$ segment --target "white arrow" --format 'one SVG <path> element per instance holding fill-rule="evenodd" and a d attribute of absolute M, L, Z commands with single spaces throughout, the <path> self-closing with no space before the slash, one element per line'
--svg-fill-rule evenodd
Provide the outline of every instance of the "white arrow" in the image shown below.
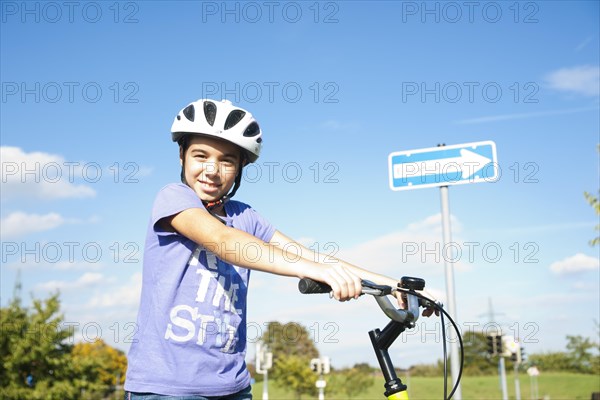
<path fill-rule="evenodd" d="M 491 161 L 491 159 L 466 149 L 460 149 L 460 156 L 442 159 L 430 160 L 399 164 L 394 165 L 393 175 L 394 179 L 404 179 L 416 177 L 421 177 L 429 175 L 454 174 L 459 171 L 462 175 L 462 179 L 466 179 L 470 177 L 480 170 Z"/>

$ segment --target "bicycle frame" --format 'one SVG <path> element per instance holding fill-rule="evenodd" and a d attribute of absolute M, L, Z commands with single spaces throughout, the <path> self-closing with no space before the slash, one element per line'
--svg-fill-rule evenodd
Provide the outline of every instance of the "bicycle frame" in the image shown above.
<path fill-rule="evenodd" d="M 389 355 L 388 349 L 395 340 L 408 326 L 404 323 L 391 320 L 383 330 L 377 329 L 369 331 L 369 336 L 378 361 L 385 380 L 384 386 L 386 390 L 384 394 L 389 400 L 408 400 L 407 386 L 402 383 L 401 379 L 397 377 L 393 364 Z"/>

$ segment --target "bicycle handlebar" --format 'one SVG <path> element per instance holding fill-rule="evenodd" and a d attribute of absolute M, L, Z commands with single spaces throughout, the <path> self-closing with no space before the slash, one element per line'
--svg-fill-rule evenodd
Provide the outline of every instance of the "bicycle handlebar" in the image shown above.
<path fill-rule="evenodd" d="M 369 331 L 369 335 L 383 375 L 385 380 L 384 386 L 386 390 L 384 394 L 388 399 L 397 398 L 405 398 L 400 395 L 408 389 L 397 376 L 393 364 L 389 355 L 388 348 L 405 329 L 414 328 L 419 315 L 419 306 L 435 309 L 442 317 L 442 335 L 444 339 L 444 360 L 448 359 L 445 346 L 446 340 L 444 325 L 444 315 L 448 317 L 457 335 L 461 347 L 460 368 L 456 381 L 449 396 L 446 396 L 447 392 L 446 382 L 447 378 L 446 362 L 444 362 L 444 399 L 450 399 L 457 389 L 461 378 L 464 359 L 462 340 L 459 329 L 448 313 L 443 309 L 442 304 L 426 297 L 416 291 L 423 290 L 426 282 L 422 279 L 411 277 L 402 277 L 396 288 L 384 285 L 377 285 L 369 281 L 363 280 L 361 294 L 369 294 L 373 296 L 384 313 L 391 319 L 383 330 L 377 329 Z M 300 280 L 298 287 L 301 293 L 305 294 L 318 293 L 331 293 L 332 289 L 329 285 L 306 278 Z M 407 309 L 396 309 L 386 295 L 395 294 L 401 291 L 406 297 Z"/>
<path fill-rule="evenodd" d="M 412 326 L 413 326 L 419 317 L 419 306 L 426 304 L 421 304 L 418 297 L 414 294 L 414 290 L 422 290 L 425 285 L 425 281 L 419 278 L 407 277 L 403 277 L 398 285 L 407 296 L 407 301 L 408 305 L 407 309 L 397 309 L 386 296 L 394 293 L 400 289 L 391 287 L 386 285 L 378 285 L 366 280 L 362 280 L 362 294 L 369 294 L 373 296 L 381 309 L 392 320 Z M 299 281 L 298 287 L 300 292 L 304 294 L 322 294 L 331 292 L 332 288 L 325 283 L 315 281 L 309 278 L 304 278 Z"/>

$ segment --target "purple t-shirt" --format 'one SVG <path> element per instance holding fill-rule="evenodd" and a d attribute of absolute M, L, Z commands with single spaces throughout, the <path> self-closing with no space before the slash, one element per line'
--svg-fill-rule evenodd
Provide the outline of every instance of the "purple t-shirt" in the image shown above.
<path fill-rule="evenodd" d="M 156 225 L 159 220 L 190 208 L 205 208 L 193 189 L 183 184 L 169 184 L 159 192 L 154 204 L 145 244 L 141 301 L 137 323 L 137 332 L 128 354 L 128 365 L 125 389 L 134 392 L 146 392 L 169 395 L 193 395 L 218 396 L 238 392 L 249 385 L 250 377 L 245 365 L 246 341 L 246 299 L 250 270 L 223 262 L 210 251 L 211 245 L 204 247 L 179 234 L 163 231 Z M 266 242 L 270 240 L 276 230 L 247 204 L 229 200 L 225 205 L 227 225 L 247 232 Z M 241 251 L 233 244 L 215 244 L 227 247 L 227 251 Z"/>

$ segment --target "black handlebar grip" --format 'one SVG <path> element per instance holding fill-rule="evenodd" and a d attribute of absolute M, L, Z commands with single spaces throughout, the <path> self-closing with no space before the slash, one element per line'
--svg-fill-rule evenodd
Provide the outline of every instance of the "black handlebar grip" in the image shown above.
<path fill-rule="evenodd" d="M 318 282 L 313 280 L 309 278 L 304 278 L 299 280 L 298 287 L 299 291 L 303 294 L 317 294 L 330 293 L 333 289 L 325 283 Z"/>

